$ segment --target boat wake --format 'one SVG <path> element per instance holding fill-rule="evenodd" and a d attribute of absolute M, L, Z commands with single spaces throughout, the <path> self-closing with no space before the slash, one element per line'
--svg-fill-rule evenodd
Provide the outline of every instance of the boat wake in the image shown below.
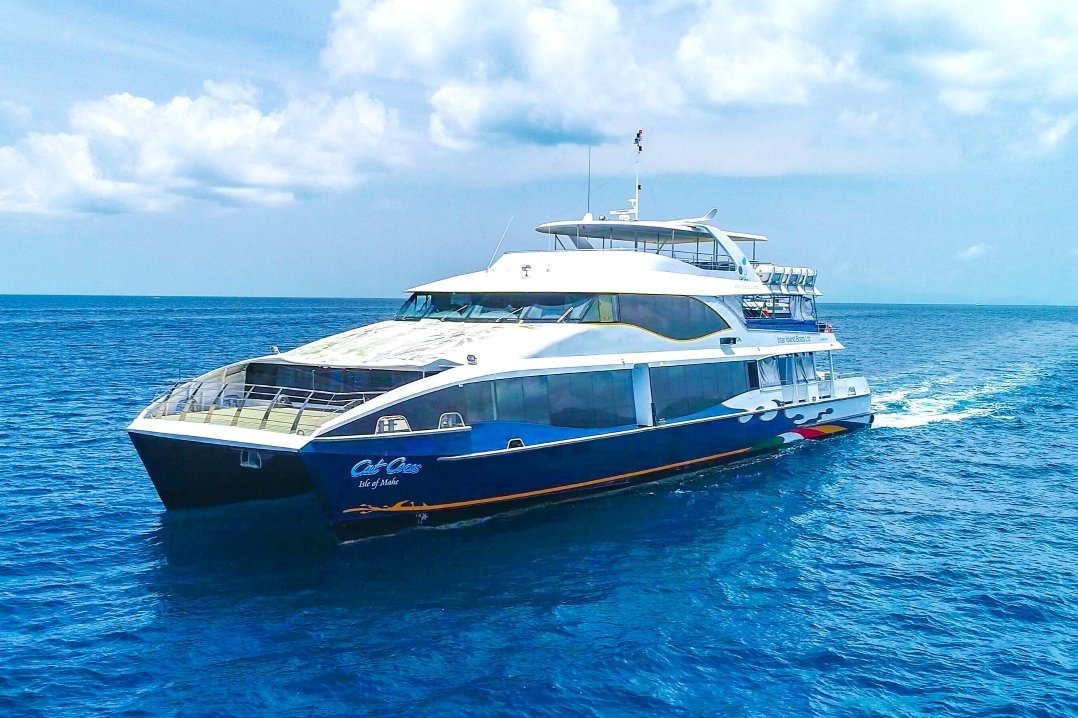
<path fill-rule="evenodd" d="M 873 400 L 873 409 L 875 413 L 874 428 L 914 428 L 941 421 L 962 421 L 967 419 L 990 416 L 998 418 L 1006 418 L 1006 395 L 1035 382 L 1036 376 L 1032 366 L 1017 368 L 1010 374 L 979 385 L 956 388 L 961 382 L 960 376 L 943 376 L 913 388 L 888 391 L 876 395 Z"/>

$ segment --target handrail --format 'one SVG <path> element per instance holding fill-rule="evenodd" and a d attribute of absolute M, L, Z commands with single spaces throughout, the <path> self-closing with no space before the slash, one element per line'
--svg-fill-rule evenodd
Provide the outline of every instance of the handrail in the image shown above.
<path fill-rule="evenodd" d="M 252 428 L 301 435 L 335 416 L 386 392 L 382 391 L 335 392 L 295 387 L 243 383 L 239 382 L 190 380 L 177 382 L 152 404 L 147 416 L 160 419 L 240 426 L 247 424 Z M 255 415 L 245 414 L 246 409 L 256 409 Z"/>
<path fill-rule="evenodd" d="M 615 246 L 615 243 L 631 243 L 626 239 L 614 239 L 606 237 L 591 237 L 600 240 L 599 249 L 619 249 L 670 257 L 707 270 L 716 271 L 736 271 L 737 265 L 717 241 L 702 238 L 697 243 L 676 244 L 671 242 L 665 236 L 661 242 L 642 240 L 638 243 L 623 247 Z M 570 248 L 555 242 L 554 251 L 579 251 L 574 248 Z M 561 236 L 554 234 L 555 240 Z"/>

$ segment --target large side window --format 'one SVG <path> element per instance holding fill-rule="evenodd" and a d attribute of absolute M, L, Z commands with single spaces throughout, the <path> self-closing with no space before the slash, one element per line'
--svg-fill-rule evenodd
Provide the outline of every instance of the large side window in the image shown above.
<path fill-rule="evenodd" d="M 393 370 L 321 367 L 282 364 L 250 363 L 246 371 L 246 383 L 271 387 L 285 387 L 303 391 L 286 392 L 291 396 L 304 397 L 304 391 L 312 390 L 328 393 L 351 393 L 388 391 L 424 377 L 422 372 Z"/>
<path fill-rule="evenodd" d="M 516 422 L 525 422 L 523 386 L 520 377 L 501 379 L 494 382 L 497 417 L 499 421 Z"/>
<path fill-rule="evenodd" d="M 596 378 L 594 393 L 596 404 L 596 426 L 620 426 L 636 423 L 635 406 L 631 370 L 618 370 L 593 373 Z"/>
<path fill-rule="evenodd" d="M 461 387 L 448 387 L 403 402 L 393 408 L 392 412 L 406 417 L 412 430 L 428 430 L 437 428 L 439 419 L 443 413 L 454 412 L 464 414 L 465 408 L 464 393 Z"/>
<path fill-rule="evenodd" d="M 494 382 L 497 419 L 501 422 L 519 422 L 577 428 L 595 428 L 632 425 L 636 423 L 632 373 L 627 370 L 596 372 L 579 372 L 498 379 Z"/>
<path fill-rule="evenodd" d="M 745 392 L 750 388 L 750 373 L 746 362 L 737 361 L 660 367 L 651 367 L 652 395 L 657 419 L 664 420 L 691 415 L 715 406 L 732 397 Z"/>
<path fill-rule="evenodd" d="M 529 423 L 540 424 L 550 424 L 550 417 L 548 391 L 548 376 L 538 375 L 540 376 L 526 376 L 521 378 L 524 411 L 523 420 Z"/>
<path fill-rule="evenodd" d="M 725 399 L 749 391 L 749 375 L 745 362 L 724 362 L 711 365 L 715 368 L 718 388 L 718 395 Z"/>
<path fill-rule="evenodd" d="M 463 387 L 465 407 L 463 418 L 467 424 L 491 421 L 495 420 L 494 405 L 494 394 L 493 381 L 481 381 L 467 384 Z"/>
<path fill-rule="evenodd" d="M 442 413 L 459 412 L 467 425 L 491 421 L 527 423 L 577 428 L 604 428 L 636 424 L 632 382 L 630 369 L 520 377 L 481 381 L 442 389 L 404 401 L 378 412 L 378 416 L 401 415 L 407 419 L 412 431 L 436 429 Z M 332 433 L 370 434 L 374 432 L 377 416 L 366 416 Z"/>
<path fill-rule="evenodd" d="M 568 373 L 548 376 L 550 418 L 552 425 L 570 427 L 587 427 L 595 424 L 595 409 L 593 397 L 593 384 L 587 373 Z"/>
<path fill-rule="evenodd" d="M 686 340 L 699 338 L 728 328 L 727 323 L 711 308 L 696 298 L 684 296 L 658 295 L 638 295 L 624 294 L 618 296 L 619 319 L 623 323 L 632 324 L 672 339 Z"/>

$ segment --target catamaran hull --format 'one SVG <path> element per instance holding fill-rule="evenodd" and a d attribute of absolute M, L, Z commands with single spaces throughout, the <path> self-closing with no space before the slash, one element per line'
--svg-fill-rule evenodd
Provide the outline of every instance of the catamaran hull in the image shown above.
<path fill-rule="evenodd" d="M 397 532 L 408 527 L 445 524 L 520 509 L 528 506 L 608 491 L 728 463 L 806 439 L 823 438 L 870 425 L 871 417 L 868 395 L 782 410 L 731 416 L 631 430 L 611 435 L 587 437 L 544 445 L 470 454 L 443 450 L 438 436 L 392 437 L 311 441 L 300 453 L 335 534 L 343 541 Z M 459 444 L 463 436 L 449 439 Z"/>
<path fill-rule="evenodd" d="M 258 448 L 228 445 L 183 437 L 152 434 L 129 430 L 129 435 L 166 509 L 200 508 L 249 501 L 287 498 L 312 491 L 312 486 L 304 464 L 295 450 Z"/>

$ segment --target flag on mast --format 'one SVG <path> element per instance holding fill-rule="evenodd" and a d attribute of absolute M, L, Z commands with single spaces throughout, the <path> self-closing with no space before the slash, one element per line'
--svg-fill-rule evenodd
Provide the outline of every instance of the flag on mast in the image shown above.
<path fill-rule="evenodd" d="M 643 129 L 638 129 L 633 143 L 637 146 L 638 153 L 642 152 L 643 148 L 642 140 L 643 134 Z"/>

